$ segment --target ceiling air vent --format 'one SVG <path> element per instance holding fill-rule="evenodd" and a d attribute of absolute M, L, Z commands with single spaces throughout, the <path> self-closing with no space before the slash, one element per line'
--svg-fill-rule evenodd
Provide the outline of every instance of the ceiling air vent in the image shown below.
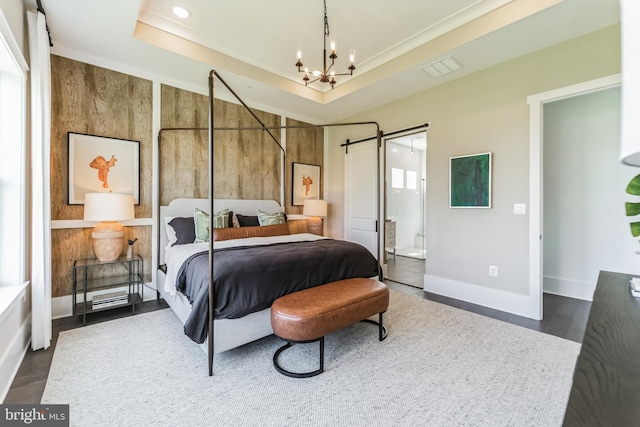
<path fill-rule="evenodd" d="M 451 56 L 449 56 L 440 60 L 427 65 L 421 68 L 422 72 L 423 71 L 433 78 L 437 78 L 458 70 L 464 67 L 455 59 Z"/>

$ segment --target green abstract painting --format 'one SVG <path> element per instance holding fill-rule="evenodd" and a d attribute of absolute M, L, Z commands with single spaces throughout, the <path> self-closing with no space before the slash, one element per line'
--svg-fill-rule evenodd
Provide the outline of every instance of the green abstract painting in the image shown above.
<path fill-rule="evenodd" d="M 471 155 L 452 157 L 450 159 L 450 208 L 491 208 L 491 173 L 492 153 L 482 153 Z"/>

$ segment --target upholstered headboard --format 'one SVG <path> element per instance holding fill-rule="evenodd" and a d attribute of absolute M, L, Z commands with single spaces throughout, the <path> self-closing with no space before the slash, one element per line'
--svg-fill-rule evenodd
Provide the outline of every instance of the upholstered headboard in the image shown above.
<path fill-rule="evenodd" d="M 168 243 L 168 239 L 165 226 L 165 217 L 189 217 L 194 215 L 194 209 L 197 208 L 209 213 L 209 199 L 193 199 L 181 198 L 172 200 L 168 206 L 160 206 L 159 227 L 159 265 L 164 265 L 164 249 Z M 247 215 L 251 216 L 256 215 L 258 210 L 272 213 L 276 212 L 285 211 L 278 202 L 271 200 L 228 199 L 214 199 L 214 213 L 227 208 L 235 214 Z"/>

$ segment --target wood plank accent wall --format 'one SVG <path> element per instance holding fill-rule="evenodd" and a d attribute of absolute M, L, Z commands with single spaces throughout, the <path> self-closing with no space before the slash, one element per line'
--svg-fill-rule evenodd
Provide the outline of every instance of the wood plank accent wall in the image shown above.
<path fill-rule="evenodd" d="M 152 214 L 152 82 L 147 80 L 58 56 L 51 55 L 52 89 L 51 158 L 51 216 L 53 220 L 77 220 L 83 218 L 83 205 L 68 205 L 68 149 L 67 132 L 73 132 L 140 141 L 140 205 L 135 207 L 136 218 L 150 218 Z M 62 229 L 52 231 L 52 297 L 71 294 L 71 270 L 74 259 L 93 257 L 90 235 L 92 229 Z M 136 249 L 145 259 L 145 274 L 148 281 L 151 264 L 151 226 L 126 227 L 127 238 L 137 237 Z"/>
<path fill-rule="evenodd" d="M 265 131 L 216 131 L 214 135 L 215 165 L 215 198 L 246 199 L 270 199 L 281 201 L 281 181 L 280 174 L 282 158 L 280 149 Z M 208 198 L 208 131 L 163 131 L 160 146 L 160 204 L 165 205 L 175 198 L 182 197 Z M 208 97 L 166 85 L 161 85 L 161 128 L 195 127 L 208 128 Z M 260 125 L 241 105 L 215 99 L 215 112 L 214 121 L 216 127 L 254 127 Z M 280 116 L 257 110 L 253 110 L 266 126 L 280 126 Z M 280 142 L 280 131 L 272 131 L 276 137 Z"/>
<path fill-rule="evenodd" d="M 324 169 L 323 165 L 324 153 L 324 132 L 323 128 L 310 128 L 306 129 L 287 129 L 286 157 L 285 180 L 286 184 L 285 191 L 285 205 L 287 214 L 302 214 L 303 206 L 292 206 L 292 171 L 294 162 L 319 165 L 321 169 L 320 186 L 320 197 L 323 197 L 323 178 Z M 291 126 L 306 125 L 307 123 L 287 118 L 286 125 Z"/>
<path fill-rule="evenodd" d="M 51 204 L 52 220 L 78 220 L 83 218 L 83 206 L 68 205 L 68 132 L 73 132 L 140 141 L 140 205 L 135 207 L 136 218 L 152 217 L 152 150 L 154 136 L 152 132 L 153 85 L 151 81 L 62 57 L 52 55 Z M 214 134 L 216 147 L 215 192 L 217 198 L 262 199 L 281 200 L 281 150 L 265 131 L 218 131 Z M 208 197 L 208 139 L 207 131 L 164 132 L 160 146 L 160 164 L 162 168 L 160 187 L 160 203 L 165 204 L 177 197 Z M 71 271 L 74 259 L 93 258 L 90 229 L 52 229 L 52 297 L 72 294 Z M 161 84 L 161 127 L 208 127 L 208 102 L 206 96 Z M 288 130 L 285 175 L 285 207 L 288 214 L 302 214 L 302 207 L 291 207 L 291 185 L 292 161 L 313 164 L 323 166 L 323 129 L 294 129 Z M 220 127 L 253 127 L 259 124 L 241 105 L 215 99 L 215 126 Z M 138 238 L 135 251 L 144 257 L 146 281 L 151 277 L 152 232 L 149 226 L 126 227 L 126 239 Z M 281 116 L 254 109 L 266 126 L 280 126 Z M 298 121 L 287 119 L 287 124 L 305 124 Z M 281 131 L 272 131 L 280 142 Z"/>

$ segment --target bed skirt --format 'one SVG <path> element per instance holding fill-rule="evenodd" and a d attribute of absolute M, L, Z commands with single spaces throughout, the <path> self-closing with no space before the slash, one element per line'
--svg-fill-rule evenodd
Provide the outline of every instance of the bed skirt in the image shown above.
<path fill-rule="evenodd" d="M 215 320 L 214 327 L 214 353 L 220 353 L 240 346 L 264 337 L 273 334 L 270 319 L 270 313 L 271 309 L 269 308 L 253 313 L 238 319 L 223 319 Z M 158 269 L 157 274 L 157 288 L 162 296 L 181 321 L 184 324 L 191 311 L 191 305 L 185 297 L 179 292 L 173 296 L 164 291 L 164 287 L 165 273 Z M 208 343 L 206 340 L 200 347 L 207 353 Z"/>

